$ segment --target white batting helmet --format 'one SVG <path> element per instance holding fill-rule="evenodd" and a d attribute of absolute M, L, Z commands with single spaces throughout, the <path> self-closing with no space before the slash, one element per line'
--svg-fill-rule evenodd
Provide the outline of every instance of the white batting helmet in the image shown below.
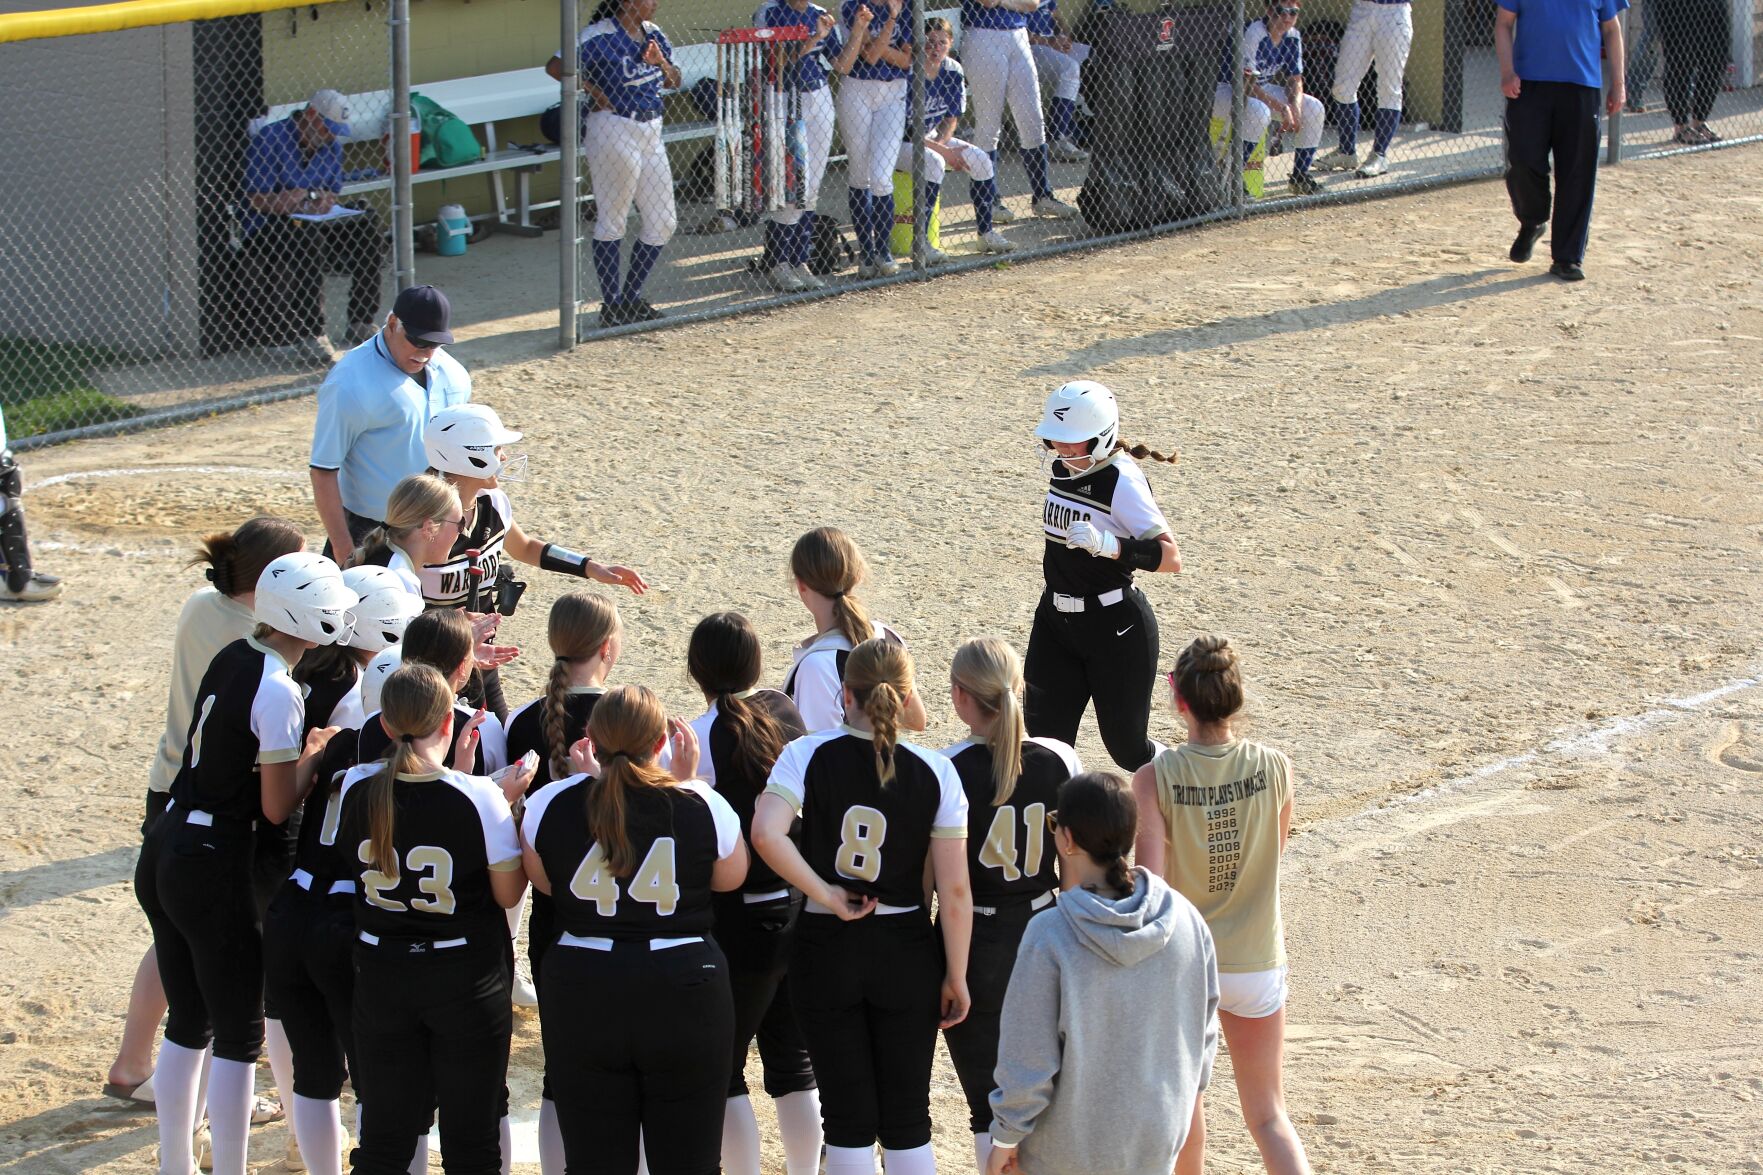
<path fill-rule="evenodd" d="M 1073 471 L 1062 475 L 1055 472 L 1053 442 L 1072 444 L 1089 441 L 1089 454 L 1098 461 L 1113 451 L 1119 436 L 1119 418 L 1117 402 L 1110 389 L 1097 381 L 1077 380 L 1063 384 L 1048 396 L 1041 420 L 1034 433 L 1043 443 L 1043 464 L 1050 475 L 1057 478 L 1069 479 L 1087 471 Z"/>
<path fill-rule="evenodd" d="M 305 552 L 282 555 L 269 563 L 259 577 L 255 592 L 254 619 L 282 633 L 319 645 L 346 644 L 352 639 L 355 620 L 353 610 L 360 597 L 346 585 L 338 565 L 321 555 Z"/>
<path fill-rule="evenodd" d="M 424 445 L 429 465 L 438 472 L 486 480 L 507 476 L 511 480 L 518 480 L 514 467 L 517 462 L 524 465 L 524 457 L 506 459 L 497 452 L 498 448 L 520 441 L 524 434 L 506 428 L 492 409 L 481 404 L 465 404 L 444 409 L 429 420 L 424 429 Z"/>
<path fill-rule="evenodd" d="M 381 710 L 381 694 L 386 680 L 402 664 L 402 645 L 392 645 L 376 655 L 364 669 L 360 681 L 362 709 L 364 715 L 372 716 Z"/>
<path fill-rule="evenodd" d="M 343 582 L 360 597 L 354 611 L 356 623 L 353 636 L 348 643 L 351 647 L 377 653 L 400 642 L 406 625 L 423 611 L 423 600 L 409 591 L 403 578 L 383 566 L 364 565 L 343 571 Z"/>

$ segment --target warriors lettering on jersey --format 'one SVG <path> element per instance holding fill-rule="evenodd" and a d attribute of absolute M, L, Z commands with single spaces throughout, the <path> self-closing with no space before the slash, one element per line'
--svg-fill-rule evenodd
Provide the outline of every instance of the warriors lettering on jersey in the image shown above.
<path fill-rule="evenodd" d="M 483 572 L 482 584 L 486 587 L 494 582 L 503 554 L 503 549 L 513 509 L 506 493 L 498 488 L 481 491 L 476 500 L 476 511 L 472 526 L 455 543 L 446 563 L 425 565 L 420 572 L 424 602 L 431 607 L 461 607 L 468 599 L 470 584 L 468 550 L 479 551 L 479 566 Z"/>
<path fill-rule="evenodd" d="M 1043 524 L 1046 541 L 1042 567 L 1049 589 L 1066 595 L 1094 595 L 1131 585 L 1133 569 L 1117 560 L 1096 558 L 1083 551 L 1073 551 L 1064 545 L 1071 525 L 1082 518 L 1100 530 L 1125 538 L 1151 538 L 1171 530 L 1152 495 L 1144 474 L 1135 461 L 1116 452 L 1076 477 L 1051 478 L 1043 508 Z M 1068 472 L 1061 462 L 1059 472 Z"/>

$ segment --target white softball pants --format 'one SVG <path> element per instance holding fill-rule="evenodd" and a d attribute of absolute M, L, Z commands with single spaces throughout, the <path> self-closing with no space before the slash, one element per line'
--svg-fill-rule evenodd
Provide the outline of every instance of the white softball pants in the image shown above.
<path fill-rule="evenodd" d="M 817 208 L 819 190 L 828 165 L 835 128 L 835 107 L 830 88 L 824 85 L 819 89 L 801 93 L 801 105 L 804 128 L 806 154 L 804 184 L 804 199 L 801 207 L 789 206 L 766 214 L 772 222 L 787 225 L 799 223 L 803 211 Z"/>
<path fill-rule="evenodd" d="M 1059 51 L 1048 45 L 1033 44 L 1032 55 L 1039 76 L 1051 80 L 1054 98 L 1075 101 L 1079 93 L 1081 81 L 1081 63 L 1068 54 Z"/>
<path fill-rule="evenodd" d="M 963 35 L 961 59 L 970 89 L 975 120 L 974 142 L 984 151 L 996 151 L 1001 131 L 1004 108 L 1008 102 L 1021 147 L 1028 149 L 1038 148 L 1046 142 L 1035 61 L 1025 28 L 1011 30 L 970 28 Z"/>
<path fill-rule="evenodd" d="M 1343 103 L 1356 102 L 1360 83 L 1374 60 L 1378 74 L 1378 108 L 1402 109 L 1403 79 L 1413 37 L 1411 3 L 1380 4 L 1365 0 L 1356 0 L 1339 48 L 1332 91 L 1335 102 Z"/>
<path fill-rule="evenodd" d="M 892 175 L 898 147 L 906 121 L 907 83 L 906 79 L 884 80 L 846 78 L 841 84 L 837 98 L 838 120 L 847 154 L 848 185 L 853 188 L 866 188 L 875 196 L 891 196 L 893 191 Z"/>
<path fill-rule="evenodd" d="M 589 114 L 584 131 L 584 144 L 597 211 L 594 240 L 614 241 L 623 239 L 630 210 L 634 202 L 643 220 L 637 237 L 644 243 L 656 247 L 667 244 L 674 232 L 677 222 L 670 163 L 661 139 L 662 121 L 635 121 L 605 110 Z"/>
<path fill-rule="evenodd" d="M 989 155 L 974 145 L 959 139 L 952 139 L 945 145 L 959 152 L 970 178 L 981 182 L 993 178 L 994 168 Z M 944 180 L 948 167 L 947 160 L 927 145 L 924 155 L 924 181 L 940 185 Z M 895 171 L 909 174 L 912 167 L 912 142 L 901 142 L 895 165 Z"/>
<path fill-rule="evenodd" d="M 1296 139 L 1296 148 L 1313 149 L 1319 147 L 1324 125 L 1325 112 L 1322 102 L 1312 95 L 1304 94 L 1299 105 L 1300 124 Z M 1273 120 L 1269 106 L 1250 94 L 1245 101 L 1245 125 L 1242 129 L 1242 141 L 1249 143 L 1257 142 Z M 1212 117 L 1230 121 L 1234 89 L 1229 85 L 1220 84 L 1216 89 Z M 1285 87 L 1270 84 L 1262 87 L 1283 103 L 1289 100 Z"/>

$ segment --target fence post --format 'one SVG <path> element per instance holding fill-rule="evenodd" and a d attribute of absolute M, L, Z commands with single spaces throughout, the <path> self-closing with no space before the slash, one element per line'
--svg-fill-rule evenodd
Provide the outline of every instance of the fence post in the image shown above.
<path fill-rule="evenodd" d="M 1231 173 L 1234 184 L 1232 200 L 1238 215 L 1244 216 L 1247 204 L 1244 183 L 1245 162 L 1241 138 L 1246 112 L 1247 89 L 1243 58 L 1244 31 L 1246 22 L 1245 0 L 1236 0 L 1235 13 L 1235 24 L 1231 39 L 1233 68 L 1232 73 L 1232 124 L 1228 138 L 1231 155 Z"/>
<path fill-rule="evenodd" d="M 396 288 L 400 292 L 416 283 L 414 255 L 414 212 L 409 144 L 411 132 L 409 22 L 409 0 L 392 0 L 388 15 L 392 82 L 391 139 L 392 199 L 392 229 Z"/>
<path fill-rule="evenodd" d="M 559 216 L 560 262 L 559 315 L 559 347 L 566 350 L 573 348 L 578 340 L 578 271 L 580 231 L 579 172 L 580 125 L 578 67 L 579 12 L 576 0 L 560 0 L 561 16 L 560 93 L 560 193 Z"/>
<path fill-rule="evenodd" d="M 925 261 L 930 211 L 922 198 L 925 154 L 925 15 L 922 0 L 909 0 L 913 25 L 913 51 L 909 98 L 909 115 L 911 130 L 911 198 L 914 211 L 910 261 L 914 270 L 923 274 L 927 267 Z M 892 225 L 888 225 L 887 230 L 891 238 Z"/>

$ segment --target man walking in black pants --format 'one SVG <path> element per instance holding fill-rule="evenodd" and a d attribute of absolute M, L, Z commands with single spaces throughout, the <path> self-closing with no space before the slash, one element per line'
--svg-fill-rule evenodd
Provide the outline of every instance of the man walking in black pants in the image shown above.
<path fill-rule="evenodd" d="M 1499 0 L 1494 39 L 1506 103 L 1504 122 L 1507 152 L 1506 185 L 1520 228 L 1508 254 L 1514 262 L 1526 262 L 1551 219 L 1550 158 L 1556 173 L 1551 236 L 1552 274 L 1565 281 L 1581 281 L 1594 191 L 1599 140 L 1598 102 L 1602 85 L 1600 50 L 1608 65 L 1611 82 L 1604 109 L 1613 115 L 1625 103 L 1624 48 L 1618 14 L 1628 7 L 1628 0 Z"/>

